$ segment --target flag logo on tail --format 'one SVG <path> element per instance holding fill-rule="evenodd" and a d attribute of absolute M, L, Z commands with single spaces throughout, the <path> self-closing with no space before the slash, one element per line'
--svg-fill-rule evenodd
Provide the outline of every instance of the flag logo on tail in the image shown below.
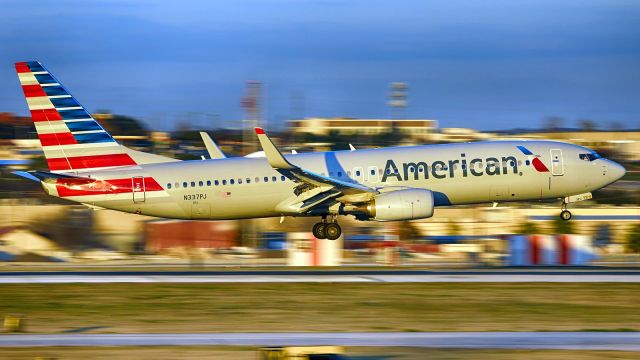
<path fill-rule="evenodd" d="M 135 161 L 127 154 L 113 138 L 69 92 L 37 61 L 17 62 L 15 67 L 39 138 L 50 170 L 54 172 L 71 171 L 83 171 L 104 168 L 136 165 Z"/>

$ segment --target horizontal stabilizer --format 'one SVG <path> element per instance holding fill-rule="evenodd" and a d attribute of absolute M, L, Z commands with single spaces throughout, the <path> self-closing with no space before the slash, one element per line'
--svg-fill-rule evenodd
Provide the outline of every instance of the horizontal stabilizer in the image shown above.
<path fill-rule="evenodd" d="M 14 171 L 13 174 L 30 180 L 39 182 L 46 179 L 78 179 L 85 180 L 91 182 L 96 181 L 96 179 L 59 173 L 50 172 L 46 171 L 27 171 L 29 172 L 21 171 Z"/>
<path fill-rule="evenodd" d="M 11 173 L 13 174 L 36 182 L 40 182 L 40 179 L 33 175 L 29 172 L 21 171 L 15 171 Z"/>

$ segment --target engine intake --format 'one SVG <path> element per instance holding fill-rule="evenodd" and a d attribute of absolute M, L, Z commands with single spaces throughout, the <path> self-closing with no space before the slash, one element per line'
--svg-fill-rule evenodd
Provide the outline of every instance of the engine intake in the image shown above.
<path fill-rule="evenodd" d="M 364 212 L 371 218 L 378 221 L 391 221 L 419 219 L 432 217 L 434 212 L 434 200 L 432 191 L 424 189 L 403 189 L 380 194 L 376 196 L 373 200 L 366 205 Z"/>

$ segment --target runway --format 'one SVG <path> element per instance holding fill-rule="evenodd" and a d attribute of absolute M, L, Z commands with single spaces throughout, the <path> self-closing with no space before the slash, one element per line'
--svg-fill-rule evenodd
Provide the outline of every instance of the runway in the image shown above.
<path fill-rule="evenodd" d="M 492 283 L 545 282 L 563 283 L 592 282 L 613 282 L 636 283 L 640 282 L 640 270 L 515 270 L 442 271 L 412 270 L 355 270 L 303 271 L 299 270 L 287 271 L 260 270 L 248 271 L 151 271 L 59 272 L 10 272 L 0 273 L 0 284 L 55 283 L 298 283 L 302 282 L 317 283 L 440 283 L 445 282 Z"/>
<path fill-rule="evenodd" d="M 145 334 L 58 334 L 0 335 L 0 347 L 84 346 L 168 346 L 223 345 L 266 346 L 303 346 L 326 345 L 359 346 L 391 346 L 447 348 L 474 348 L 531 349 L 608 350 L 640 351 L 640 332 L 425 332 L 387 333 L 383 332 L 365 333 L 347 333 L 331 332 L 329 333 L 245 333 Z"/>

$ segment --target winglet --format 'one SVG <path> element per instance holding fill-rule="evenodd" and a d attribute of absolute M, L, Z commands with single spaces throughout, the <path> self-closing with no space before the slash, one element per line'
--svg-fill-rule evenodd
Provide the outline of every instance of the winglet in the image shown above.
<path fill-rule="evenodd" d="M 293 169 L 297 167 L 288 162 L 276 147 L 271 140 L 265 133 L 265 132 L 262 128 L 256 127 L 255 130 L 262 148 L 269 163 L 273 168 L 278 169 Z"/>
<path fill-rule="evenodd" d="M 226 158 L 226 156 L 220 149 L 217 145 L 206 132 L 200 132 L 201 137 L 209 155 L 211 159 L 219 159 Z"/>

